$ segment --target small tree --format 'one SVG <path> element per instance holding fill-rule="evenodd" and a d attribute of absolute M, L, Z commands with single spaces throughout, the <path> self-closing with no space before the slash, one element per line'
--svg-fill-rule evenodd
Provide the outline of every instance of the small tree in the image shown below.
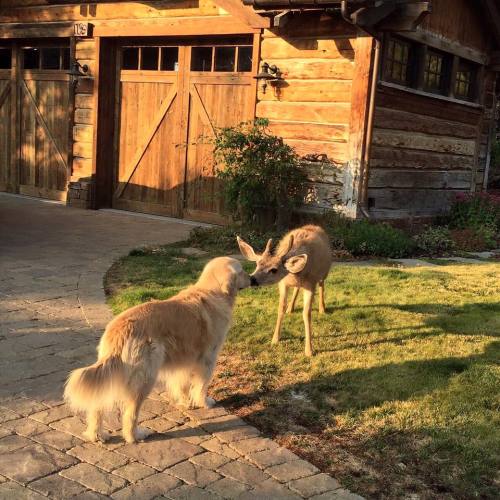
<path fill-rule="evenodd" d="M 224 167 L 215 170 L 217 177 L 223 181 L 226 206 L 245 224 L 255 224 L 258 214 L 264 212 L 270 213 L 277 228 L 283 228 L 288 220 L 292 211 L 303 201 L 307 177 L 300 167 L 300 159 L 292 147 L 284 143 L 283 138 L 270 134 L 268 130 L 268 119 L 257 119 L 252 122 L 245 122 L 233 127 L 217 129 L 214 141 L 215 145 L 215 160 Z"/>

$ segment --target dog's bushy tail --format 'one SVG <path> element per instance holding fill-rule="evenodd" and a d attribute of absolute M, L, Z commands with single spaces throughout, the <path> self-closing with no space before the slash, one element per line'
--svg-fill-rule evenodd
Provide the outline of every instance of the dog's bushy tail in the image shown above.
<path fill-rule="evenodd" d="M 112 409 L 115 404 L 119 401 L 121 393 L 125 384 L 125 378 L 124 365 L 119 355 L 110 355 L 87 367 L 77 369 L 71 372 L 65 385 L 64 398 L 75 411 L 86 411 L 93 408 L 106 409 Z"/>

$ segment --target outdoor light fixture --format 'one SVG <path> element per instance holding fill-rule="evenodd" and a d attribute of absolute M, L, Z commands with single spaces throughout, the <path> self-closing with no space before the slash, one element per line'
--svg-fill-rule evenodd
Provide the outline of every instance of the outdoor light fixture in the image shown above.
<path fill-rule="evenodd" d="M 71 72 L 70 70 L 70 75 L 74 77 L 88 77 L 89 68 L 87 64 L 82 65 L 76 60 L 73 61 Z"/>
<path fill-rule="evenodd" d="M 269 65 L 266 61 L 262 65 L 261 72 L 257 76 L 253 77 L 258 80 L 261 84 L 262 91 L 265 95 L 268 83 L 276 88 L 278 83 L 283 80 L 281 70 L 275 65 Z"/>

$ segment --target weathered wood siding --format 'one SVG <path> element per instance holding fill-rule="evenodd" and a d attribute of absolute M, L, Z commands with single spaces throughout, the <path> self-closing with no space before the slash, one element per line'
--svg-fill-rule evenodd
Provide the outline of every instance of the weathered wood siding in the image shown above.
<path fill-rule="evenodd" d="M 433 0 L 432 5 L 432 13 L 426 17 L 418 29 L 420 31 L 433 33 L 443 38 L 474 49 L 483 52 L 487 51 L 489 47 L 489 35 L 485 20 L 485 13 L 478 1 L 462 0 Z"/>
<path fill-rule="evenodd" d="M 337 206 L 342 202 L 343 177 L 348 155 L 349 124 L 351 108 L 351 95 L 354 66 L 356 34 L 351 26 L 339 19 L 326 16 L 304 14 L 294 19 L 283 29 L 264 30 L 261 42 L 261 62 L 277 65 L 283 73 L 284 83 L 276 90 L 269 84 L 264 94 L 259 84 L 256 116 L 270 119 L 270 131 L 285 138 L 287 143 L 293 146 L 300 155 L 326 155 L 329 161 L 321 163 L 321 168 L 312 168 L 310 190 L 308 201 L 311 207 L 329 208 Z"/>
<path fill-rule="evenodd" d="M 446 210 L 458 192 L 473 191 L 482 187 L 487 158 L 489 133 L 493 118 L 495 76 L 492 72 L 484 71 L 478 104 L 461 103 L 430 95 L 424 95 L 378 83 L 368 185 L 368 205 L 370 213 L 373 217 L 390 218 L 436 215 Z M 490 45 L 489 35 L 477 9 L 464 0 L 436 0 L 433 4 L 433 12 L 418 29 L 419 32 L 433 34 L 451 42 L 458 48 L 472 49 L 477 53 L 487 55 Z"/>

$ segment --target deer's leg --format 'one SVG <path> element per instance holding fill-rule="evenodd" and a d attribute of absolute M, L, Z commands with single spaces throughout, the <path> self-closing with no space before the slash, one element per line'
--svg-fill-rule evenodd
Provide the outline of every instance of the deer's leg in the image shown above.
<path fill-rule="evenodd" d="M 276 344 L 279 342 L 280 336 L 281 327 L 287 303 L 288 290 L 288 286 L 283 281 L 279 281 L 279 294 L 280 292 L 279 300 L 278 313 L 277 320 L 274 333 L 272 340 L 272 344 Z"/>
<path fill-rule="evenodd" d="M 319 313 L 324 315 L 325 311 L 325 307 L 324 288 L 324 281 L 320 281 L 319 284 Z"/>
<path fill-rule="evenodd" d="M 291 313 L 294 311 L 295 307 L 296 300 L 298 296 L 299 292 L 299 287 L 294 287 L 294 288 L 291 300 L 288 306 L 286 311 L 287 313 Z"/>
<path fill-rule="evenodd" d="M 312 306 L 314 294 L 314 288 L 311 290 L 304 289 L 303 294 L 303 317 L 305 329 L 305 356 L 312 356 L 311 326 L 311 318 Z"/>

